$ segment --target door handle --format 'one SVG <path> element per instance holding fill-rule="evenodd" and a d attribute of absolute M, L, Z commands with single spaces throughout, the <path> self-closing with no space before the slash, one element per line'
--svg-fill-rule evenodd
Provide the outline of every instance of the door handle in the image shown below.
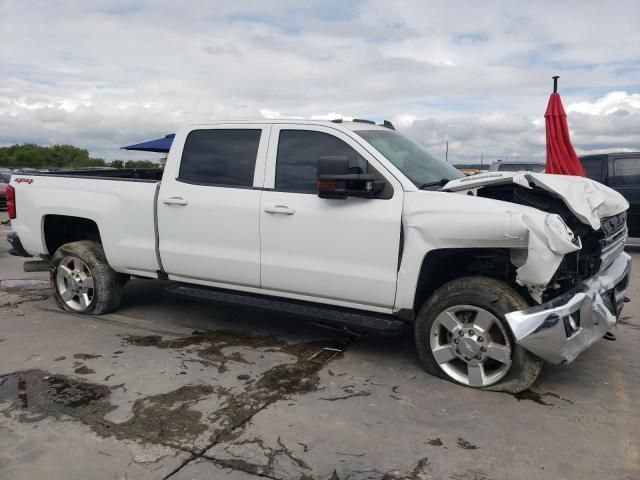
<path fill-rule="evenodd" d="M 181 197 L 171 197 L 169 198 L 165 198 L 163 201 L 164 204 L 169 205 L 175 205 L 184 206 L 188 205 L 189 201 Z"/>
<path fill-rule="evenodd" d="M 295 214 L 295 210 L 285 205 L 276 205 L 274 206 L 269 206 L 265 207 L 264 211 L 267 213 L 274 214 L 280 214 L 291 215 Z"/>

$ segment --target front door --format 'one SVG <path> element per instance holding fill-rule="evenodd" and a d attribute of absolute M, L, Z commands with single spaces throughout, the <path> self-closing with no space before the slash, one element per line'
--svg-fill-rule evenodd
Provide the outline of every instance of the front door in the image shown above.
<path fill-rule="evenodd" d="M 259 241 L 259 206 L 269 128 L 263 125 L 229 124 L 195 128 L 186 135 L 179 135 L 174 141 L 175 146 L 170 155 L 182 153 L 181 158 L 170 158 L 162 181 L 157 203 L 159 235 L 159 248 L 162 265 L 171 278 L 219 283 L 241 286 L 259 287 L 260 282 Z"/>
<path fill-rule="evenodd" d="M 394 305 L 401 229 L 402 191 L 400 184 L 360 145 L 341 131 L 330 127 L 311 125 L 273 125 L 267 161 L 265 186 L 260 207 L 261 267 L 262 288 L 311 297 L 318 301 L 335 301 L 389 309 Z M 348 157 L 354 173 L 373 173 L 385 179 L 389 184 L 378 198 L 323 199 L 317 196 L 316 178 L 318 157 Z"/>

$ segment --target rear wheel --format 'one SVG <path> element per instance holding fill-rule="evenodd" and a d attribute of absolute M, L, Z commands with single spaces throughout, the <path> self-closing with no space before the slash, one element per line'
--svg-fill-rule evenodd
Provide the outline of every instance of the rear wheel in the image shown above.
<path fill-rule="evenodd" d="M 421 309 L 415 324 L 415 336 L 418 352 L 427 371 L 433 374 L 457 383 L 471 387 L 515 393 L 525 390 L 533 384 L 542 367 L 542 360 L 532 355 L 514 342 L 505 318 L 505 313 L 529 307 L 527 302 L 509 286 L 497 280 L 483 277 L 468 277 L 455 280 L 438 289 Z"/>
<path fill-rule="evenodd" d="M 88 314 L 101 314 L 111 312 L 119 306 L 122 296 L 123 287 L 129 277 L 115 272 L 108 264 L 101 244 L 94 241 L 79 241 L 63 245 L 55 253 L 51 262 L 51 280 L 55 290 L 55 300 L 61 308 L 70 311 Z"/>

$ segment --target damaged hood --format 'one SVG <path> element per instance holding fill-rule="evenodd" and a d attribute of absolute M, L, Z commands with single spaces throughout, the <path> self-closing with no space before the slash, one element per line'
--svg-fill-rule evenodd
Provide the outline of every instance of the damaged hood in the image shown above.
<path fill-rule="evenodd" d="M 547 174 L 528 172 L 487 172 L 466 177 L 451 181 L 443 187 L 441 191 L 458 192 L 464 192 L 474 190 L 493 185 L 516 184 L 526 188 L 538 187 L 547 191 L 560 198 L 581 222 L 591 226 L 595 231 L 601 227 L 601 219 L 618 214 L 628 209 L 629 205 L 622 195 L 608 187 L 592 180 L 583 177 Z"/>

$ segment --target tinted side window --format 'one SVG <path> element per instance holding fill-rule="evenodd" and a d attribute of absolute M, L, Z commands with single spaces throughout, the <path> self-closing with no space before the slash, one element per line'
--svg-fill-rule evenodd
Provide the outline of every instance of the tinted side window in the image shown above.
<path fill-rule="evenodd" d="M 192 131 L 187 137 L 184 148 L 179 173 L 179 179 L 200 184 L 241 187 L 251 187 L 253 183 L 254 172 L 257 154 L 261 133 L 261 129 L 205 129 Z"/>
<path fill-rule="evenodd" d="M 614 162 L 614 166 L 615 184 L 622 186 L 640 186 L 640 158 L 628 158 L 624 159 L 616 159 Z"/>
<path fill-rule="evenodd" d="M 373 173 L 365 159 L 346 143 L 332 135 L 320 132 L 300 130 L 282 130 L 279 135 L 276 169 L 276 177 L 275 182 L 276 190 L 306 193 L 316 193 L 317 165 L 319 157 L 348 157 L 351 173 Z"/>
<path fill-rule="evenodd" d="M 599 182 L 603 182 L 602 173 L 602 164 L 604 157 L 595 157 L 593 158 L 584 158 L 580 159 L 582 165 L 585 172 L 586 177 Z"/>

